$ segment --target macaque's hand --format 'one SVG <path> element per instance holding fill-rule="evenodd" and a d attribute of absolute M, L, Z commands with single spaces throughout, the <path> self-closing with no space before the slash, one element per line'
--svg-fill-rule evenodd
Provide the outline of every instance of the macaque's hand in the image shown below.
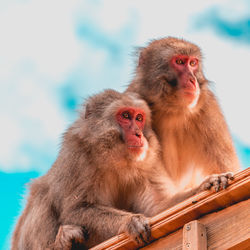
<path fill-rule="evenodd" d="M 148 243 L 150 240 L 151 235 L 151 231 L 148 219 L 142 215 L 138 214 L 135 215 L 132 215 L 125 227 L 127 227 L 123 230 L 128 233 L 136 243 L 140 245 L 144 245 Z"/>
<path fill-rule="evenodd" d="M 233 173 L 229 172 L 225 173 L 219 174 L 214 174 L 207 177 L 200 186 L 199 189 L 201 191 L 208 190 L 212 188 L 212 186 L 217 193 L 220 189 L 226 189 L 229 183 L 229 180 L 233 180 L 234 178 Z"/>

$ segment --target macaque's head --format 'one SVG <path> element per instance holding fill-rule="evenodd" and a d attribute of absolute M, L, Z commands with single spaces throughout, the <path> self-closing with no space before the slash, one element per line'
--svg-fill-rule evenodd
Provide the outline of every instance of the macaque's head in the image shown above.
<path fill-rule="evenodd" d="M 151 125 L 151 117 L 149 108 L 145 101 L 140 98 L 138 94 L 134 93 L 126 93 L 122 94 L 113 90 L 106 90 L 106 91 L 91 97 L 85 102 L 85 109 L 80 120 L 83 125 L 81 127 L 84 132 L 82 136 L 85 140 L 87 140 L 98 149 L 111 153 L 118 152 L 126 157 L 127 156 L 140 160 L 144 159 L 147 153 L 150 140 L 153 141 Z"/>
<path fill-rule="evenodd" d="M 154 104 L 156 102 L 164 107 L 165 105 L 169 109 L 173 107 L 183 108 L 187 107 L 191 109 L 195 107 L 199 101 L 200 96 L 206 87 L 207 80 L 205 78 L 202 72 L 202 61 L 200 49 L 195 45 L 183 40 L 170 37 L 153 41 L 145 48 L 141 50 L 137 71 L 138 84 L 140 84 L 140 86 L 136 88 L 139 89 L 139 93 L 150 103 Z"/>

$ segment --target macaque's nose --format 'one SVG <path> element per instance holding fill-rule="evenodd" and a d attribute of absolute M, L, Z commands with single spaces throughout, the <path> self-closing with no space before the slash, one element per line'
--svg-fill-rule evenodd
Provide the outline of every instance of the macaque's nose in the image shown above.
<path fill-rule="evenodd" d="M 135 135 L 139 138 L 143 137 L 142 136 L 142 132 L 140 130 L 136 130 L 135 133 Z"/>
<path fill-rule="evenodd" d="M 190 77 L 189 80 L 195 87 L 195 78 L 194 77 Z"/>

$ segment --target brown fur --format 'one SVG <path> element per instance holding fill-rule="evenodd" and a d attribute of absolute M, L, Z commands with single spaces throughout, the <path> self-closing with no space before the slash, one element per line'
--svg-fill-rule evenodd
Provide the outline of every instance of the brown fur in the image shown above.
<path fill-rule="evenodd" d="M 126 91 L 138 93 L 150 106 L 152 113 L 153 128 L 159 139 L 162 148 L 164 164 L 167 171 L 176 185 L 176 190 L 185 190 L 196 185 L 202 181 L 204 177 L 211 174 L 231 171 L 236 172 L 240 170 L 239 164 L 226 123 L 217 101 L 214 95 L 209 88 L 208 82 L 204 76 L 202 70 L 202 57 L 199 47 L 189 42 L 175 38 L 169 37 L 151 42 L 147 47 L 141 50 L 140 56 L 135 78 Z M 180 95 L 180 86 L 178 83 L 178 78 L 169 63 L 171 59 L 175 55 L 184 55 L 193 56 L 199 59 L 199 68 L 195 75 L 199 84 L 200 94 L 197 104 L 193 108 L 189 108 Z"/>

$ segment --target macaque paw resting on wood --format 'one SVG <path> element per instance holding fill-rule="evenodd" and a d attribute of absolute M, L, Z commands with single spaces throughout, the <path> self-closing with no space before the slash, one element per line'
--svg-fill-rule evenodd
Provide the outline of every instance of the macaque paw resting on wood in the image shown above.
<path fill-rule="evenodd" d="M 127 232 L 138 245 L 143 245 L 149 242 L 151 234 L 151 231 L 148 218 L 145 217 L 145 216 L 137 214 L 132 216 L 131 217 L 127 224 L 123 225 L 125 226 L 121 228 L 121 232 Z"/>
<path fill-rule="evenodd" d="M 233 173 L 229 172 L 228 173 L 220 174 L 215 174 L 207 177 L 200 186 L 200 190 L 202 191 L 204 190 L 208 190 L 212 188 L 217 192 L 221 189 L 226 189 L 229 183 L 229 180 L 233 180 L 234 178 L 234 177 Z"/>

